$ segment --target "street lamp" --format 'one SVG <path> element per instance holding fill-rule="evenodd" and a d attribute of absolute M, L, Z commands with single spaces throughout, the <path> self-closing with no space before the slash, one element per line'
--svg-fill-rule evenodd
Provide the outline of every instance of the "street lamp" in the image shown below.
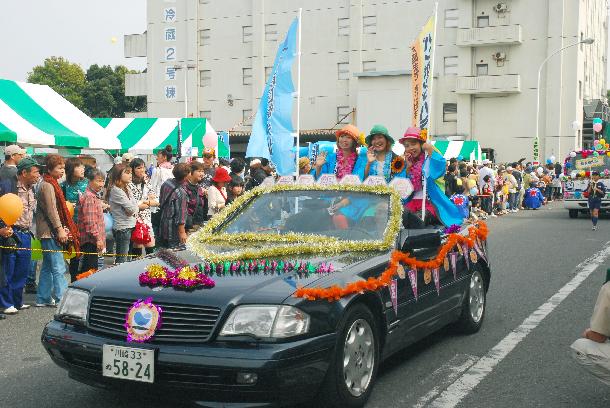
<path fill-rule="evenodd" d="M 547 61 L 553 56 L 558 54 L 568 48 L 581 44 L 592 45 L 596 40 L 592 38 L 587 38 L 574 43 L 561 48 L 551 54 L 546 58 L 542 62 L 538 70 L 537 83 L 537 96 L 536 119 L 536 141 L 538 145 L 538 149 L 540 149 L 539 124 L 540 118 L 540 90 L 541 76 L 542 70 Z M 539 161 L 539 157 L 534 157 L 534 161 Z M 561 142 L 560 140 L 561 136 L 559 134 L 559 148 Z M 558 149 L 557 156 L 560 156 L 560 151 Z"/>
<path fill-rule="evenodd" d="M 178 71 L 185 69 L 184 78 L 184 111 L 185 109 L 184 118 L 188 117 L 188 95 L 187 80 L 188 70 L 193 70 L 197 68 L 197 65 L 193 64 L 186 64 L 182 65 L 175 65 L 174 68 L 177 72 Z"/>

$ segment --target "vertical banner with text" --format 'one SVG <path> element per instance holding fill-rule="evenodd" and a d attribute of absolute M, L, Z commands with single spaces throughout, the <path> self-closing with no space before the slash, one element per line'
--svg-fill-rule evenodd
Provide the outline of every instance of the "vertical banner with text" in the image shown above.
<path fill-rule="evenodd" d="M 435 20 L 434 14 L 427 22 L 418 36 L 410 46 L 411 50 L 412 74 L 412 104 L 413 112 L 411 125 L 423 129 L 428 129 L 430 120 L 431 100 L 432 62 L 434 46 Z"/>

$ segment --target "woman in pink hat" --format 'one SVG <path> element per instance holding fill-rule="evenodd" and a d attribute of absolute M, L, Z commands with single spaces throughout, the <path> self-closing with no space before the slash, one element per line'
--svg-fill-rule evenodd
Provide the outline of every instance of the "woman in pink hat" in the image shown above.
<path fill-rule="evenodd" d="M 405 205 L 405 209 L 416 214 L 421 211 L 424 199 L 423 186 L 424 177 L 426 178 L 427 186 L 426 208 L 446 226 L 459 225 L 464 221 L 457 206 L 448 199 L 444 192 L 444 185 L 442 190 L 438 183 L 442 183 L 446 170 L 446 160 L 427 140 L 427 132 L 415 127 L 410 127 L 399 141 L 405 148 L 404 154 L 407 176 L 411 179 L 414 189 L 414 193 Z M 424 165 L 426 160 L 429 160 L 429 170 L 424 174 Z"/>
<path fill-rule="evenodd" d="M 207 190 L 208 198 L 208 216 L 211 217 L 217 213 L 225 207 L 227 199 L 227 193 L 225 185 L 232 180 L 227 171 L 222 167 L 216 168 L 216 173 L 212 179 L 213 185 Z"/>
<path fill-rule="evenodd" d="M 318 154 L 311 173 L 317 179 L 323 174 L 334 174 L 339 181 L 346 175 L 359 173 L 358 169 L 362 166 L 365 159 L 358 156 L 358 146 L 362 144 L 359 131 L 355 126 L 348 124 L 336 132 L 336 136 L 337 140 L 336 145 L 336 152 L 329 153 L 322 151 Z"/>

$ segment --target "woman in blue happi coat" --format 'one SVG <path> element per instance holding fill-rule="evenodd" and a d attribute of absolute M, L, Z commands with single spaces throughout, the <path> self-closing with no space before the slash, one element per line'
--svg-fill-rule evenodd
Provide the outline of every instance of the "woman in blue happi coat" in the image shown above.
<path fill-rule="evenodd" d="M 325 150 L 319 152 L 311 172 L 316 180 L 323 174 L 334 174 L 337 178 L 337 180 L 341 180 L 344 176 L 352 174 L 359 174 L 359 170 L 363 165 L 366 159 L 358 155 L 358 146 L 361 144 L 360 139 L 360 131 L 354 126 L 348 124 L 336 132 L 336 151 L 328 152 Z"/>
<path fill-rule="evenodd" d="M 366 164 L 361 168 L 359 174 L 361 179 L 364 180 L 371 176 L 379 176 L 383 177 L 388 184 L 394 177 L 406 177 L 405 164 L 404 159 L 392 152 L 392 147 L 394 143 L 394 139 L 390 135 L 386 127 L 382 125 L 375 125 L 371 130 L 366 138 L 366 143 L 368 147 Z"/>

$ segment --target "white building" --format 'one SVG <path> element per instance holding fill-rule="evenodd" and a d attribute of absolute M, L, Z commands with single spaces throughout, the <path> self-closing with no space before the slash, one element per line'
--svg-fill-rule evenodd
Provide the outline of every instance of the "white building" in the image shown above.
<path fill-rule="evenodd" d="M 188 115 L 208 117 L 217 129 L 247 130 L 256 109 L 279 44 L 298 10 L 302 6 L 302 58 L 301 129 L 330 129 L 344 116 L 366 133 L 375 122 L 385 124 L 397 139 L 410 123 L 410 44 L 433 11 L 434 0 L 148 0 L 148 32 L 124 37 L 126 57 L 147 56 L 147 73 L 127 76 L 126 95 L 147 95 L 149 117 L 174 117 L 185 113 L 185 69 L 175 72 L 173 66 L 190 64 L 192 69 L 187 70 Z M 497 161 L 531 159 L 536 131 L 537 72 L 544 59 L 560 49 L 587 38 L 596 39 L 592 45 L 577 44 L 551 57 L 543 69 L 540 93 L 540 155 L 561 157 L 582 144 L 583 104 L 590 100 L 605 100 L 606 86 L 608 0 L 439 0 L 432 131 L 435 137 L 480 141 L 483 148 L 494 149 Z"/>

